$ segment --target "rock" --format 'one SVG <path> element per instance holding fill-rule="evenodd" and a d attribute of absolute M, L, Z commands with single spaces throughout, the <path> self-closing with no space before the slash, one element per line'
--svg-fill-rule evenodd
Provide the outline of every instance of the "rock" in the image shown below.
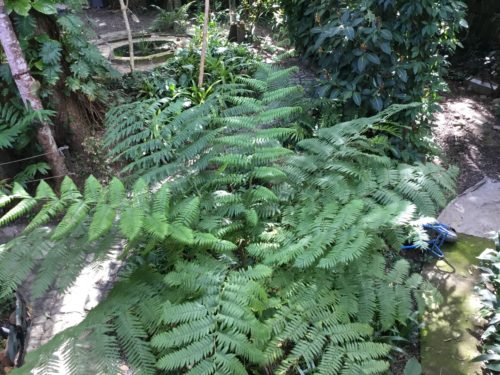
<path fill-rule="evenodd" d="M 500 98 L 497 98 L 492 100 L 492 104 L 495 106 L 500 106 Z"/>
<path fill-rule="evenodd" d="M 18 225 L 11 225 L 0 229 L 0 243 L 5 243 L 9 241 L 20 234 L 24 229 L 24 226 Z"/>
<path fill-rule="evenodd" d="M 500 182 L 496 182 L 486 178 L 457 197 L 443 210 L 438 219 L 439 221 L 452 226 L 457 232 L 480 237 L 488 238 L 498 230 L 498 219 L 500 216 Z"/>
<path fill-rule="evenodd" d="M 477 93 L 481 95 L 491 95 L 496 93 L 498 89 L 498 85 L 494 83 L 489 82 L 485 82 L 477 78 L 472 77 L 467 80 L 469 84 L 470 89 Z"/>
<path fill-rule="evenodd" d="M 500 131 L 500 126 L 496 125 L 494 125 L 493 128 L 494 130 L 499 131 Z"/>
<path fill-rule="evenodd" d="M 107 259 L 100 262 L 98 268 L 93 262 L 93 257 L 88 257 L 86 261 L 87 265 L 83 268 L 71 287 L 61 294 L 58 290 L 50 290 L 32 306 L 32 322 L 27 350 L 29 352 L 48 342 L 54 335 L 68 328 L 79 324 L 85 317 L 90 309 L 96 306 L 104 297 L 111 288 L 121 266 L 121 262 L 118 258 L 125 244 L 120 243 L 113 246 Z"/>
<path fill-rule="evenodd" d="M 480 99 L 486 100 L 488 97 L 485 95 L 480 95 Z"/>

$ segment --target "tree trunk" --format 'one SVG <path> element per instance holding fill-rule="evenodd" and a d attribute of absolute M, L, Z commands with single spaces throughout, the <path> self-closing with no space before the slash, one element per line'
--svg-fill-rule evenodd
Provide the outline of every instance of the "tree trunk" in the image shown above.
<path fill-rule="evenodd" d="M 229 19 L 230 25 L 232 25 L 236 23 L 236 4 L 235 0 L 229 0 Z"/>
<path fill-rule="evenodd" d="M 128 17 L 127 11 L 128 9 L 128 0 L 127 0 L 127 4 L 125 4 L 124 0 L 119 0 L 124 21 L 127 33 L 129 45 L 129 55 L 130 67 L 132 74 L 135 70 L 134 57 L 133 39 Z"/>
<path fill-rule="evenodd" d="M 18 40 L 11 23 L 10 19 L 5 11 L 4 0 L 0 0 L 0 41 L 6 56 L 10 68 L 21 98 L 26 107 L 30 106 L 33 110 L 40 110 L 44 108 L 37 92 L 39 84 L 31 75 Z M 62 176 L 67 175 L 67 171 L 63 155 L 59 151 L 49 125 L 44 123 L 37 128 L 37 140 L 47 155 L 46 156 L 54 176 Z"/>
<path fill-rule="evenodd" d="M 205 0 L 204 25 L 203 23 L 202 47 L 200 66 L 200 70 L 198 84 L 200 88 L 203 86 L 204 76 L 205 62 L 207 50 L 208 38 L 208 21 L 210 13 L 210 0 Z"/>
<path fill-rule="evenodd" d="M 71 70 L 62 57 L 61 62 L 62 71 L 59 79 L 57 83 L 51 90 L 50 95 L 44 103 L 46 107 L 52 109 L 56 112 L 56 116 L 52 120 L 54 125 L 53 132 L 57 143 L 69 145 L 74 154 L 81 154 L 84 150 L 83 143 L 86 138 L 92 135 L 92 129 L 103 121 L 93 116 L 96 112 L 96 108 L 99 104 L 90 102 L 83 94 L 75 93 L 68 93 L 66 82 L 67 78 L 71 76 Z M 47 34 L 51 39 L 58 40 L 62 38 L 59 27 L 54 17 L 40 14 L 36 14 L 37 34 L 42 35 Z"/>

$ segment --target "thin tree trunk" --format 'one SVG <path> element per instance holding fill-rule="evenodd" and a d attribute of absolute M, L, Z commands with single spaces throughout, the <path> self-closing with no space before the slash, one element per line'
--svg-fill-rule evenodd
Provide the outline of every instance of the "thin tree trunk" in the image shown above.
<path fill-rule="evenodd" d="M 204 25 L 203 23 L 202 47 L 200 66 L 200 70 L 198 84 L 200 88 L 203 86 L 204 76 L 205 62 L 207 50 L 208 38 L 208 21 L 210 13 L 210 0 L 205 0 Z"/>
<path fill-rule="evenodd" d="M 236 23 L 236 5 L 235 0 L 229 0 L 229 19 L 230 25 Z"/>
<path fill-rule="evenodd" d="M 43 106 L 38 94 L 39 83 L 32 77 L 18 40 L 9 17 L 5 11 L 5 7 L 4 0 L 0 0 L 0 41 L 6 56 L 10 68 L 21 98 L 26 107 L 30 106 L 33 110 L 42 110 Z M 47 155 L 46 156 L 54 176 L 60 176 L 67 175 L 67 169 L 65 164 L 64 157 L 59 151 L 50 127 L 47 123 L 43 123 L 38 127 L 36 136 L 39 143 Z"/>
<path fill-rule="evenodd" d="M 124 21 L 127 33 L 129 46 L 129 54 L 130 68 L 132 73 L 134 72 L 135 68 L 133 41 L 132 33 L 129 22 L 128 17 L 127 11 L 128 9 L 128 0 L 127 0 L 127 4 L 125 4 L 124 0 L 119 0 Z"/>

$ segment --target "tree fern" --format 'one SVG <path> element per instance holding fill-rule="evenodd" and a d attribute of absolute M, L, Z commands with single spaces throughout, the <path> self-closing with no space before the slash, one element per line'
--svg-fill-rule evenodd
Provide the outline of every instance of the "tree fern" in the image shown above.
<path fill-rule="evenodd" d="M 270 269 L 263 266 L 236 272 L 225 270 L 219 262 L 212 263 L 208 261 L 207 267 L 200 270 L 187 264 L 179 264 L 175 272 L 170 273 L 166 280 L 168 285 L 178 288 L 187 295 L 176 304 L 166 303 L 163 315 L 165 326 L 162 332 L 153 337 L 152 343 L 154 347 L 161 351 L 158 367 L 164 370 L 178 370 L 189 368 L 189 373 L 221 372 L 226 373 L 246 373 L 245 363 L 262 363 L 264 356 L 258 344 L 266 340 L 268 334 L 263 324 L 258 321 L 251 308 L 265 296 L 265 292 L 256 281 L 270 276 Z M 200 299 L 192 300 L 194 294 L 203 294 Z M 189 302 L 183 303 L 183 299 L 189 297 Z"/>
<path fill-rule="evenodd" d="M 125 241 L 124 266 L 119 281 L 106 299 L 93 310 L 82 324 L 58 335 L 47 345 L 28 355 L 26 369 L 38 367 L 49 369 L 63 361 L 73 374 L 81 373 L 76 359 L 97 357 L 98 350 L 106 356 L 93 362 L 91 373 L 115 373 L 121 355 L 142 373 L 173 372 L 196 374 L 247 374 L 266 370 L 273 373 L 376 374 L 387 371 L 390 346 L 378 341 L 376 334 L 406 324 L 415 302 L 420 309 L 437 294 L 419 275 L 410 275 L 407 261 L 387 262 L 383 255 L 397 251 L 408 233 L 418 238 L 418 221 L 422 215 L 432 214 L 449 198 L 456 171 L 429 164 L 402 164 L 390 157 L 390 143 L 373 134 L 393 115 L 405 107 L 392 107 L 371 118 L 363 118 L 344 123 L 313 127 L 315 134 L 294 144 L 294 121 L 302 112 L 301 89 L 286 83 L 290 73 L 263 66 L 253 79 L 243 79 L 236 85 L 224 86 L 202 105 L 157 99 L 117 107 L 108 116 L 107 140 L 115 157 L 130 163 L 124 173 L 131 173 L 133 184 L 125 184 L 116 178 L 104 187 L 91 176 L 81 192 L 69 178 L 64 180 L 58 196 L 45 184 L 41 184 L 34 197 L 19 187 L 9 195 L 0 197 L 0 203 L 14 208 L 5 223 L 41 206 L 22 236 L 3 246 L 0 252 L 0 284 L 4 293 L 12 292 L 33 271 L 39 279 L 35 294 L 41 294 L 53 283 L 66 290 L 91 254 L 98 260 L 106 256 L 112 244 Z M 55 360 L 49 355 L 61 347 L 64 356 Z M 57 269 L 69 269 L 71 274 L 57 274 Z"/>
<path fill-rule="evenodd" d="M 30 128 L 34 122 L 40 122 L 49 120 L 50 117 L 54 115 L 54 112 L 49 110 L 36 110 L 25 109 L 13 101 L 7 101 L 7 102 L 0 104 L 0 149 L 11 148 L 17 148 L 17 149 L 25 147 L 29 141 L 29 134 Z"/>

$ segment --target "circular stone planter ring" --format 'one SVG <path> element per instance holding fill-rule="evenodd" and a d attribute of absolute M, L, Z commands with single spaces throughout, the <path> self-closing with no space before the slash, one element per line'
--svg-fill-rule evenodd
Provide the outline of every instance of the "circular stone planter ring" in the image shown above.
<path fill-rule="evenodd" d="M 134 47 L 134 51 L 138 51 L 138 55 L 134 56 L 134 63 L 140 65 L 157 64 L 165 62 L 166 60 L 174 55 L 177 49 L 184 48 L 188 45 L 190 38 L 189 36 L 160 36 L 153 35 L 149 36 L 144 36 L 133 38 Z M 123 56 L 117 51 L 126 50 L 128 55 L 128 40 L 121 41 L 112 43 L 110 55 L 111 62 L 119 64 L 130 64 L 130 56 Z M 144 54 L 139 53 L 141 45 L 148 47 L 148 44 L 153 47 L 150 53 Z"/>

